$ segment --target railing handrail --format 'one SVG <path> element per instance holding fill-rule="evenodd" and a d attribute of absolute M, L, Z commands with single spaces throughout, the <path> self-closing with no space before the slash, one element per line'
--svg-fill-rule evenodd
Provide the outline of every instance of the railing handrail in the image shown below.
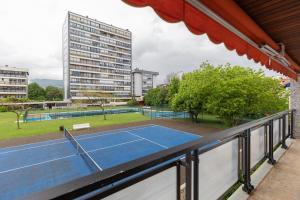
<path fill-rule="evenodd" d="M 54 187 L 41 192 L 35 193 L 25 199 L 49 199 L 58 198 L 77 197 L 70 193 L 76 193 L 76 195 L 81 195 L 86 194 L 95 190 L 136 174 L 148 169 L 156 166 L 193 151 L 193 150 L 198 149 L 198 154 L 201 154 L 215 148 L 240 136 L 245 131 L 251 129 L 256 129 L 267 124 L 271 120 L 276 120 L 292 112 L 292 110 L 287 110 L 278 113 L 231 128 L 221 131 L 213 133 L 210 136 L 203 138 L 161 151 L 120 165 L 107 169 L 103 171 L 94 173 Z M 208 146 L 206 145 L 215 141 L 218 140 L 219 142 Z"/>

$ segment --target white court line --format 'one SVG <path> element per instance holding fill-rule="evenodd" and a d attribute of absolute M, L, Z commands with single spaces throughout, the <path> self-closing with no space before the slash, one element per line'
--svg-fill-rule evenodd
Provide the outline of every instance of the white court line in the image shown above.
<path fill-rule="evenodd" d="M 43 141 L 28 143 L 20 145 L 11 146 L 5 147 L 0 148 L 1 151 L 5 151 L 7 149 L 17 148 L 20 147 L 33 145 L 37 143 L 45 143 L 49 141 L 53 141 L 53 142 L 57 140 L 64 140 L 64 138 L 57 138 L 59 139 L 54 139 L 50 140 L 46 141 L 48 140 Z"/>
<path fill-rule="evenodd" d="M 143 137 L 137 135 L 129 131 L 125 131 L 132 135 L 137 137 L 148 141 L 152 143 L 157 145 L 166 149 L 168 149 L 168 147 L 160 144 L 158 143 Z"/>
<path fill-rule="evenodd" d="M 53 143 L 49 144 L 45 144 L 31 147 L 20 149 L 13 150 L 2 152 L 0 152 L 0 155 L 10 153 L 26 150 L 31 149 L 42 147 L 54 145 L 70 142 L 64 138 L 61 139 L 65 140 L 67 141 Z M 78 139 L 75 137 L 77 140 L 77 141 L 86 140 L 93 138 L 95 138 L 109 135 L 118 134 L 124 132 L 128 132 L 126 131 L 120 131 L 118 132 L 109 132 L 105 134 L 101 134 L 93 133 L 94 134 L 98 134 L 96 135 L 90 136 L 82 138 L 78 138 Z M 153 125 L 149 126 L 145 126 L 145 127 L 129 129 L 130 130 L 137 130 L 144 129 L 149 127 L 153 127 L 156 125 Z M 115 131 L 114 129 L 113 131 Z M 83 134 L 82 136 L 84 136 Z"/>
<path fill-rule="evenodd" d="M 17 170 L 25 168 L 32 167 L 38 165 L 45 164 L 50 162 L 54 162 L 55 161 L 64 159 L 74 156 L 79 155 L 77 154 L 74 154 L 70 155 L 54 159 L 45 161 L 38 163 L 33 164 L 20 167 L 16 168 L 3 171 L 0 172 L 0 174 L 1 174 Z M 106 147 L 95 149 L 88 151 L 86 152 L 89 153 L 94 152 L 100 150 L 111 148 L 118 146 L 119 146 L 135 142 L 143 140 L 144 139 L 135 139 L 137 140 L 133 140 L 128 142 L 121 143 L 119 144 Z"/>
<path fill-rule="evenodd" d="M 138 139 L 122 143 L 114 145 L 108 146 L 109 147 L 104 147 L 96 149 L 95 149 L 88 151 L 88 153 L 93 152 L 100 150 L 103 150 L 116 147 L 119 146 L 125 145 L 130 143 L 134 143 L 135 142 L 145 140 L 141 138 L 139 139 Z"/>
<path fill-rule="evenodd" d="M 204 137 L 195 133 L 188 132 L 177 129 L 172 128 L 165 126 L 157 125 L 153 125 L 154 128 L 155 126 L 163 128 L 172 130 L 173 131 L 184 133 L 189 135 L 198 136 L 200 138 Z"/>
<path fill-rule="evenodd" d="M 15 168 L 3 171 L 0 172 L 0 174 L 3 174 L 8 172 L 15 171 L 21 169 L 27 168 L 28 167 L 32 167 L 38 165 L 47 164 L 45 163 L 53 162 L 59 160 L 65 159 L 71 157 L 76 156 L 76 154 L 72 154 L 72 155 L 67 156 L 54 159 L 45 161 L 43 162 L 33 164 L 29 165 L 22 166 L 22 167 Z"/>

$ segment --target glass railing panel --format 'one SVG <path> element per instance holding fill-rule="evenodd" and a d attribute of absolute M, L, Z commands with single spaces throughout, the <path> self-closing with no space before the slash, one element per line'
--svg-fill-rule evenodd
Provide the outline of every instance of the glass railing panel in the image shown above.
<path fill-rule="evenodd" d="M 125 200 L 132 200 L 136 199 L 151 200 L 175 200 L 177 195 L 177 185 L 176 176 L 177 178 L 176 171 L 176 167 L 172 167 L 172 168 L 166 170 L 142 181 L 130 186 L 107 197 L 103 199 L 106 200 L 118 200 L 116 199 Z"/>
<path fill-rule="evenodd" d="M 273 121 L 273 146 L 275 146 L 279 143 L 280 139 L 280 128 L 281 122 L 280 124 L 279 119 L 277 119 Z"/>
<path fill-rule="evenodd" d="M 260 160 L 262 160 L 265 154 L 265 136 L 264 131 L 265 133 L 265 127 L 261 127 L 252 131 L 251 132 L 251 157 L 250 155 L 251 161 L 250 160 L 251 166 L 251 168 L 255 166 Z"/>
<path fill-rule="evenodd" d="M 199 156 L 199 200 L 210 200 L 217 199 L 225 192 L 235 183 L 238 181 L 238 139 L 235 139 L 226 143 Z"/>

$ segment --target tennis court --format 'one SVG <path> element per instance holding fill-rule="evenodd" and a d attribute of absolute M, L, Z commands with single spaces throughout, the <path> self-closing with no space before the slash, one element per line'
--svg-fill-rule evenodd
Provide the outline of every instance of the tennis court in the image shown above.
<path fill-rule="evenodd" d="M 148 126 L 133 127 L 129 128 L 83 135 L 74 137 L 65 130 L 65 138 L 30 144 L 0 149 L 0 199 L 14 199 L 26 196 L 32 193 L 40 191 L 92 173 L 95 171 L 102 171 L 111 167 L 161 151 L 175 146 L 195 140 L 200 138 L 201 136 L 157 125 L 146 125 Z"/>

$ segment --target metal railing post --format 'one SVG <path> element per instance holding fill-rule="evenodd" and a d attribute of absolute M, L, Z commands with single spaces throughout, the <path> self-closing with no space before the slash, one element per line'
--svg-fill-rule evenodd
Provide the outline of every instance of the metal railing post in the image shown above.
<path fill-rule="evenodd" d="M 286 115 L 283 115 L 282 120 L 282 137 L 281 148 L 286 149 L 287 149 L 286 140 Z"/>
<path fill-rule="evenodd" d="M 251 176 L 250 172 L 251 168 L 250 160 L 251 146 L 250 148 L 251 142 L 250 144 L 251 138 L 251 133 L 250 129 L 248 129 L 244 131 L 243 136 L 243 175 L 244 185 L 242 189 L 249 194 L 254 188 L 252 184 L 251 186 Z"/>
<path fill-rule="evenodd" d="M 180 162 L 177 162 L 176 165 L 176 172 L 177 176 L 176 181 L 177 181 L 176 186 L 177 184 L 177 190 L 176 188 L 177 192 L 177 200 L 180 200 L 181 198 L 181 167 Z"/>
<path fill-rule="evenodd" d="M 273 119 L 269 121 L 269 144 L 268 159 L 268 163 L 273 165 L 277 162 L 274 160 L 273 153 Z"/>
<path fill-rule="evenodd" d="M 268 124 L 264 124 L 264 155 L 265 157 L 263 158 L 268 158 Z"/>
<path fill-rule="evenodd" d="M 290 131 L 290 137 L 293 139 L 295 139 L 294 134 L 294 110 L 292 110 L 291 113 L 291 125 L 290 129 L 291 133 Z"/>
<path fill-rule="evenodd" d="M 194 163 L 193 170 L 193 196 L 194 194 L 193 198 L 194 200 L 198 200 L 199 198 L 199 152 L 197 148 L 194 152 L 193 157 L 194 155 L 194 161 L 193 165 Z"/>
<path fill-rule="evenodd" d="M 191 152 L 190 152 L 186 154 L 186 161 L 185 165 L 186 173 L 186 179 L 185 196 L 185 200 L 191 200 L 192 198 L 192 156 Z"/>

